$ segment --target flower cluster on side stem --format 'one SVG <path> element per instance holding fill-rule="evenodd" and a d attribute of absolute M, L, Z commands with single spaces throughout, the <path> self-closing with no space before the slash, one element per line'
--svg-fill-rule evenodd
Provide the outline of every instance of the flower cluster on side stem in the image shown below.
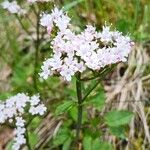
<path fill-rule="evenodd" d="M 9 13 L 14 14 L 23 15 L 27 13 L 27 10 L 26 9 L 22 9 L 20 5 L 18 4 L 16 0 L 11 1 L 11 2 L 7 0 L 5 0 L 5 1 L 1 3 L 1 6 L 9 12 Z M 27 3 L 30 4 L 34 4 L 35 2 L 39 2 L 43 3 L 44 2 L 48 2 L 52 0 L 27 0 Z"/>
<path fill-rule="evenodd" d="M 9 11 L 9 12 L 13 14 L 17 14 L 21 15 L 26 13 L 26 10 L 21 8 L 17 3 L 16 1 L 8 2 L 10 1 L 6 0 L 5 1 L 1 3 L 1 6 L 5 9 Z"/>
<path fill-rule="evenodd" d="M 15 137 L 14 139 L 15 143 L 13 145 L 13 149 L 18 150 L 19 150 L 20 146 L 26 143 L 25 133 L 26 131 L 25 124 L 25 120 L 23 119 L 23 115 L 25 112 L 26 114 L 28 109 L 28 112 L 28 113 L 32 115 L 40 115 L 40 116 L 44 114 L 46 110 L 46 107 L 40 101 L 39 95 L 35 95 L 31 97 L 23 93 L 20 93 L 15 96 L 13 96 L 8 99 L 4 102 L 1 102 L 0 105 L 0 124 L 6 123 L 7 121 L 11 123 L 14 122 L 16 127 L 16 128 L 14 132 Z"/>
<path fill-rule="evenodd" d="M 107 65 L 117 63 L 122 61 L 125 62 L 131 50 L 133 43 L 131 41 L 129 36 L 123 36 L 121 32 L 115 31 L 111 31 L 109 26 L 104 26 L 101 32 L 96 31 L 95 27 L 91 25 L 87 25 L 85 30 L 81 33 L 77 34 L 70 29 L 70 22 L 71 18 L 61 10 L 55 7 L 51 14 L 45 14 L 41 17 L 40 24 L 46 28 L 49 36 L 54 27 L 58 32 L 54 38 L 52 38 L 51 47 L 53 51 L 53 56 L 44 61 L 40 75 L 42 78 L 46 79 L 51 75 L 59 73 L 65 80 L 70 81 L 73 75 L 77 72 L 82 72 L 87 69 L 98 70 Z M 81 58 L 79 63 L 78 58 Z"/>

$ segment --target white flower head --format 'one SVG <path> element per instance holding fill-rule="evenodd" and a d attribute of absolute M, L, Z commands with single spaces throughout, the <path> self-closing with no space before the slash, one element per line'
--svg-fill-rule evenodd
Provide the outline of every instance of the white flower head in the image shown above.
<path fill-rule="evenodd" d="M 14 139 L 15 143 L 13 145 L 13 149 L 18 150 L 20 149 L 21 145 L 26 143 L 26 140 L 24 135 L 26 131 L 25 127 L 25 123 L 26 123 L 23 117 L 25 108 L 27 110 L 29 111 L 26 113 L 30 113 L 32 115 L 42 115 L 46 112 L 46 108 L 44 104 L 42 103 L 41 102 L 39 95 L 35 95 L 31 97 L 23 93 L 18 93 L 18 94 L 9 98 L 4 102 L 1 102 L 0 105 L 0 124 L 2 124 L 6 122 L 8 120 L 10 123 L 15 122 L 16 129 L 15 129 L 14 133 L 15 137 Z M 28 105 L 28 109 L 26 108 Z"/>
<path fill-rule="evenodd" d="M 5 1 L 1 3 L 1 6 L 5 9 L 9 11 L 10 13 L 15 14 L 21 15 L 26 13 L 26 10 L 22 9 L 17 3 L 15 0 L 11 2 L 10 2 L 7 0 L 5 0 Z"/>
<path fill-rule="evenodd" d="M 57 7 L 53 9 L 51 14 L 43 14 L 40 20 L 40 24 L 45 27 L 47 28 L 48 35 L 49 34 L 50 34 L 55 24 L 56 27 L 57 26 L 60 31 L 62 31 L 66 29 L 67 29 L 67 28 L 69 24 L 71 19 L 65 14 L 64 14 L 62 10 L 59 10 Z"/>
<path fill-rule="evenodd" d="M 42 71 L 39 76 L 45 79 L 52 75 L 56 72 L 60 74 L 66 81 L 71 81 L 73 75 L 77 72 L 81 72 L 81 73 L 87 69 L 98 70 L 108 65 L 126 61 L 129 54 L 132 48 L 132 42 L 128 36 L 123 36 L 121 32 L 115 31 L 111 31 L 110 26 L 104 25 L 101 32 L 96 31 L 96 28 L 91 25 L 87 25 L 85 30 L 77 35 L 69 28 L 71 19 L 63 11 L 56 8 L 53 9 L 51 14 L 42 15 L 44 16 L 41 19 L 41 25 L 46 27 L 50 27 L 50 30 L 56 26 L 59 29 L 55 37 L 54 36 L 51 43 L 53 51 L 53 56 L 44 61 L 42 67 Z M 76 61 L 79 59 L 81 61 Z"/>

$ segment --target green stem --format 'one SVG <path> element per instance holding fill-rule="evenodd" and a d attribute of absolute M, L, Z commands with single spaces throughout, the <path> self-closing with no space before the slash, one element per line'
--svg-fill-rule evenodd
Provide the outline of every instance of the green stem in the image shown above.
<path fill-rule="evenodd" d="M 96 79 L 100 77 L 102 73 L 103 74 L 107 69 L 104 69 L 104 70 L 95 76 L 87 78 L 87 77 L 80 80 L 83 81 L 88 81 Z"/>
<path fill-rule="evenodd" d="M 30 33 L 26 28 L 22 22 L 21 18 L 17 15 L 16 16 L 16 17 L 20 24 L 23 30 L 29 35 L 30 35 Z"/>
<path fill-rule="evenodd" d="M 83 98 L 82 101 L 84 102 L 86 99 L 90 94 L 98 85 L 100 82 L 100 80 L 98 80 L 94 85 L 86 94 Z"/>
<path fill-rule="evenodd" d="M 29 137 L 27 128 L 26 127 L 26 132 L 25 136 L 26 140 L 26 144 L 28 148 L 28 150 L 32 150 L 29 140 Z"/>
<path fill-rule="evenodd" d="M 39 23 L 40 17 L 40 10 L 37 15 L 37 20 L 36 31 L 37 39 L 36 37 L 35 48 L 35 57 L 34 72 L 34 87 L 36 91 L 38 90 L 37 85 L 38 71 L 37 70 L 39 55 L 39 50 L 40 40 L 39 33 L 40 35 L 39 31 L 40 27 Z"/>
<path fill-rule="evenodd" d="M 98 80 L 93 86 L 85 95 L 82 99 L 82 89 L 81 82 L 85 80 L 82 80 L 81 78 L 81 74 L 79 71 L 78 74 L 76 76 L 76 88 L 78 103 L 78 116 L 77 121 L 76 136 L 76 141 L 77 143 L 80 139 L 80 133 L 82 129 L 82 121 L 83 107 L 83 103 L 86 99 L 91 93 L 99 84 L 102 79 L 107 75 L 107 73 L 111 72 L 112 70 L 115 66 L 116 65 L 112 65 L 112 67 L 110 68 L 105 69 L 99 74 L 95 77 L 93 77 L 88 79 L 90 80 L 98 78 Z"/>
<path fill-rule="evenodd" d="M 77 121 L 76 136 L 76 140 L 79 141 L 79 138 L 82 126 L 82 109 L 83 111 L 82 104 L 82 91 L 80 77 L 81 79 L 81 74 L 80 71 L 77 75 L 76 86 L 77 95 L 78 103 L 78 116 Z"/>
<path fill-rule="evenodd" d="M 15 15 L 19 23 L 22 28 L 26 33 L 27 35 L 31 36 L 32 40 L 33 42 L 34 40 L 30 33 L 23 23 L 21 18 L 17 15 Z"/>
<path fill-rule="evenodd" d="M 99 84 L 102 79 L 104 79 L 105 76 L 114 69 L 115 65 L 114 65 L 110 68 L 108 68 L 102 71 L 99 75 L 99 76 L 94 79 L 98 78 L 97 82 L 95 83 L 91 89 L 89 89 L 89 90 L 85 95 L 82 100 L 83 103 L 90 94 Z M 83 81 L 82 79 L 81 81 Z"/>

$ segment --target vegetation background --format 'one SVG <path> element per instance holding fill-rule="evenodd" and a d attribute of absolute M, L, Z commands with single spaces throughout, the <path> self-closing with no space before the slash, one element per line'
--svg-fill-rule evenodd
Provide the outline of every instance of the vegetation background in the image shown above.
<path fill-rule="evenodd" d="M 135 43 L 134 49 L 130 55 L 128 62 L 125 64 L 121 63 L 108 75 L 104 78 L 100 87 L 95 90 L 100 94 L 92 104 L 87 107 L 84 115 L 83 122 L 85 130 L 83 135 L 80 136 L 83 140 L 81 147 L 86 150 L 90 150 L 91 145 L 98 145 L 96 140 L 91 140 L 97 136 L 97 134 L 102 136 L 105 140 L 110 142 L 116 150 L 150 150 L 150 132 L 149 128 L 150 124 L 150 0 L 55 0 L 51 5 L 41 6 L 43 10 L 46 9 L 52 10 L 50 9 L 55 5 L 68 11 L 68 15 L 73 19 L 74 28 L 78 31 L 82 31 L 86 24 L 93 24 L 100 30 L 105 23 L 112 24 L 112 28 L 119 30 L 125 34 L 129 34 Z M 0 99 L 4 100 L 8 97 L 21 92 L 32 94 L 39 92 L 42 100 L 45 102 L 50 111 L 42 118 L 36 117 L 32 119 L 29 127 L 30 133 L 30 137 L 32 149 L 72 149 L 67 145 L 70 145 L 71 139 L 67 137 L 72 137 L 74 133 L 74 124 L 76 116 L 76 108 L 66 111 L 66 109 L 61 110 L 62 115 L 57 116 L 60 112 L 60 108 L 57 107 L 65 101 L 76 97 L 75 92 L 75 85 L 74 80 L 69 84 L 57 77 L 52 77 L 45 81 L 37 80 L 35 86 L 35 72 L 40 72 L 40 67 L 44 59 L 50 56 L 49 40 L 41 40 L 39 45 L 38 60 L 35 64 L 35 47 L 31 37 L 35 37 L 35 31 L 34 26 L 32 29 L 26 18 L 22 18 L 25 28 L 29 30 L 29 35 L 23 30 L 15 16 L 9 14 L 0 7 Z M 102 117 L 105 113 L 116 109 L 127 109 L 135 113 L 134 118 L 128 126 L 126 126 L 125 131 L 121 128 L 109 130 L 104 122 Z M 13 129 L 7 125 L 0 127 L 0 149 L 10 149 Z M 36 16 L 32 12 L 29 17 L 36 25 Z M 91 86 L 95 83 L 87 83 L 86 88 Z M 106 150 L 110 147 L 105 145 L 102 150 Z M 21 4 L 21 0 L 17 1 Z M 87 123 L 89 119 L 91 123 Z M 98 146 L 95 150 L 99 150 Z"/>

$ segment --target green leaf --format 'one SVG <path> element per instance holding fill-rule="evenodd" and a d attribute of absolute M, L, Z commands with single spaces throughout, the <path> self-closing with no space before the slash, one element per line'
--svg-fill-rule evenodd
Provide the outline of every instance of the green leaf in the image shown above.
<path fill-rule="evenodd" d="M 77 120 L 77 107 L 73 106 L 69 111 L 69 114 L 73 120 L 74 121 L 76 122 Z"/>
<path fill-rule="evenodd" d="M 62 150 L 70 150 L 70 147 L 72 140 L 70 137 L 64 142 Z"/>
<path fill-rule="evenodd" d="M 99 126 L 99 125 L 102 121 L 100 117 L 98 116 L 98 117 L 92 118 L 91 117 L 90 122 L 93 127 Z"/>
<path fill-rule="evenodd" d="M 101 110 L 105 103 L 105 94 L 104 90 L 101 90 L 98 92 L 99 93 L 89 99 L 87 102 L 88 105 L 93 105 L 96 109 Z"/>
<path fill-rule="evenodd" d="M 126 111 L 122 111 L 124 110 L 120 111 L 112 111 L 107 113 L 104 118 L 105 118 L 105 121 L 108 126 L 116 127 L 119 126 L 125 125 L 129 123 L 133 116 L 133 113 Z"/>
<path fill-rule="evenodd" d="M 83 150 L 112 150 L 112 145 L 111 144 L 104 141 L 100 141 L 100 139 L 98 138 L 93 139 L 90 135 L 86 135 L 83 140 Z"/>
<path fill-rule="evenodd" d="M 94 140 L 92 146 L 92 150 L 112 150 L 112 145 L 106 142 L 104 142 L 100 141 L 98 138 Z"/>
<path fill-rule="evenodd" d="M 42 121 L 40 117 L 38 116 L 37 116 L 33 118 L 31 126 L 31 130 L 32 128 L 33 130 L 37 128 L 37 127 L 41 122 Z M 29 120 L 31 119 L 30 117 Z"/>
<path fill-rule="evenodd" d="M 112 150 L 113 149 L 111 144 L 107 142 L 100 142 L 101 147 L 100 148 L 99 150 Z"/>
<path fill-rule="evenodd" d="M 53 140 L 53 144 L 56 146 L 63 144 L 67 139 L 68 138 L 68 134 L 63 134 L 65 135 L 61 134 L 59 135 Z"/>
<path fill-rule="evenodd" d="M 83 140 L 83 149 L 86 150 L 91 150 L 92 144 L 92 138 L 89 136 L 85 136 Z"/>
<path fill-rule="evenodd" d="M 63 10 L 66 11 L 72 8 L 73 7 L 74 7 L 80 3 L 84 1 L 85 0 L 75 0 L 77 1 L 72 1 L 74 2 L 68 3 L 68 4 L 64 6 Z"/>
<path fill-rule="evenodd" d="M 84 133 L 87 133 L 85 134 L 92 137 L 92 139 L 95 139 L 103 135 L 102 134 L 101 130 L 98 130 L 96 127 L 94 131 L 93 129 L 94 128 L 85 128 L 84 131 Z M 96 131 L 96 132 L 95 133 L 95 131 Z"/>
<path fill-rule="evenodd" d="M 77 120 L 77 115 L 78 113 L 77 106 L 74 106 L 70 108 L 68 112 L 69 112 L 69 114 L 73 120 L 74 121 L 76 122 Z M 87 112 L 85 111 L 83 111 L 82 119 L 82 123 L 85 123 L 87 120 Z"/>
<path fill-rule="evenodd" d="M 112 134 L 119 138 L 125 139 L 126 138 L 125 135 L 125 127 L 123 126 L 119 126 L 117 127 L 111 127 L 109 128 L 111 133 Z"/>
<path fill-rule="evenodd" d="M 101 146 L 100 140 L 98 138 L 94 140 L 92 144 L 92 150 L 100 150 Z"/>
<path fill-rule="evenodd" d="M 53 140 L 53 144 L 56 146 L 63 144 L 69 137 L 70 139 L 70 135 L 71 136 L 69 131 L 68 128 L 64 128 L 60 129 L 58 133 L 54 139 Z"/>
<path fill-rule="evenodd" d="M 0 101 L 2 101 L 6 99 L 11 96 L 13 95 L 9 92 L 2 92 L 4 93 L 0 93 Z"/>
<path fill-rule="evenodd" d="M 59 115 L 62 114 L 67 111 L 73 106 L 74 102 L 72 101 L 63 101 L 65 102 L 61 105 L 60 105 L 56 108 L 55 115 Z"/>
<path fill-rule="evenodd" d="M 38 138 L 37 133 L 36 135 L 33 131 L 32 134 L 30 131 L 29 134 L 29 141 L 32 149 L 34 149 L 34 147 L 37 143 L 38 142 Z"/>

